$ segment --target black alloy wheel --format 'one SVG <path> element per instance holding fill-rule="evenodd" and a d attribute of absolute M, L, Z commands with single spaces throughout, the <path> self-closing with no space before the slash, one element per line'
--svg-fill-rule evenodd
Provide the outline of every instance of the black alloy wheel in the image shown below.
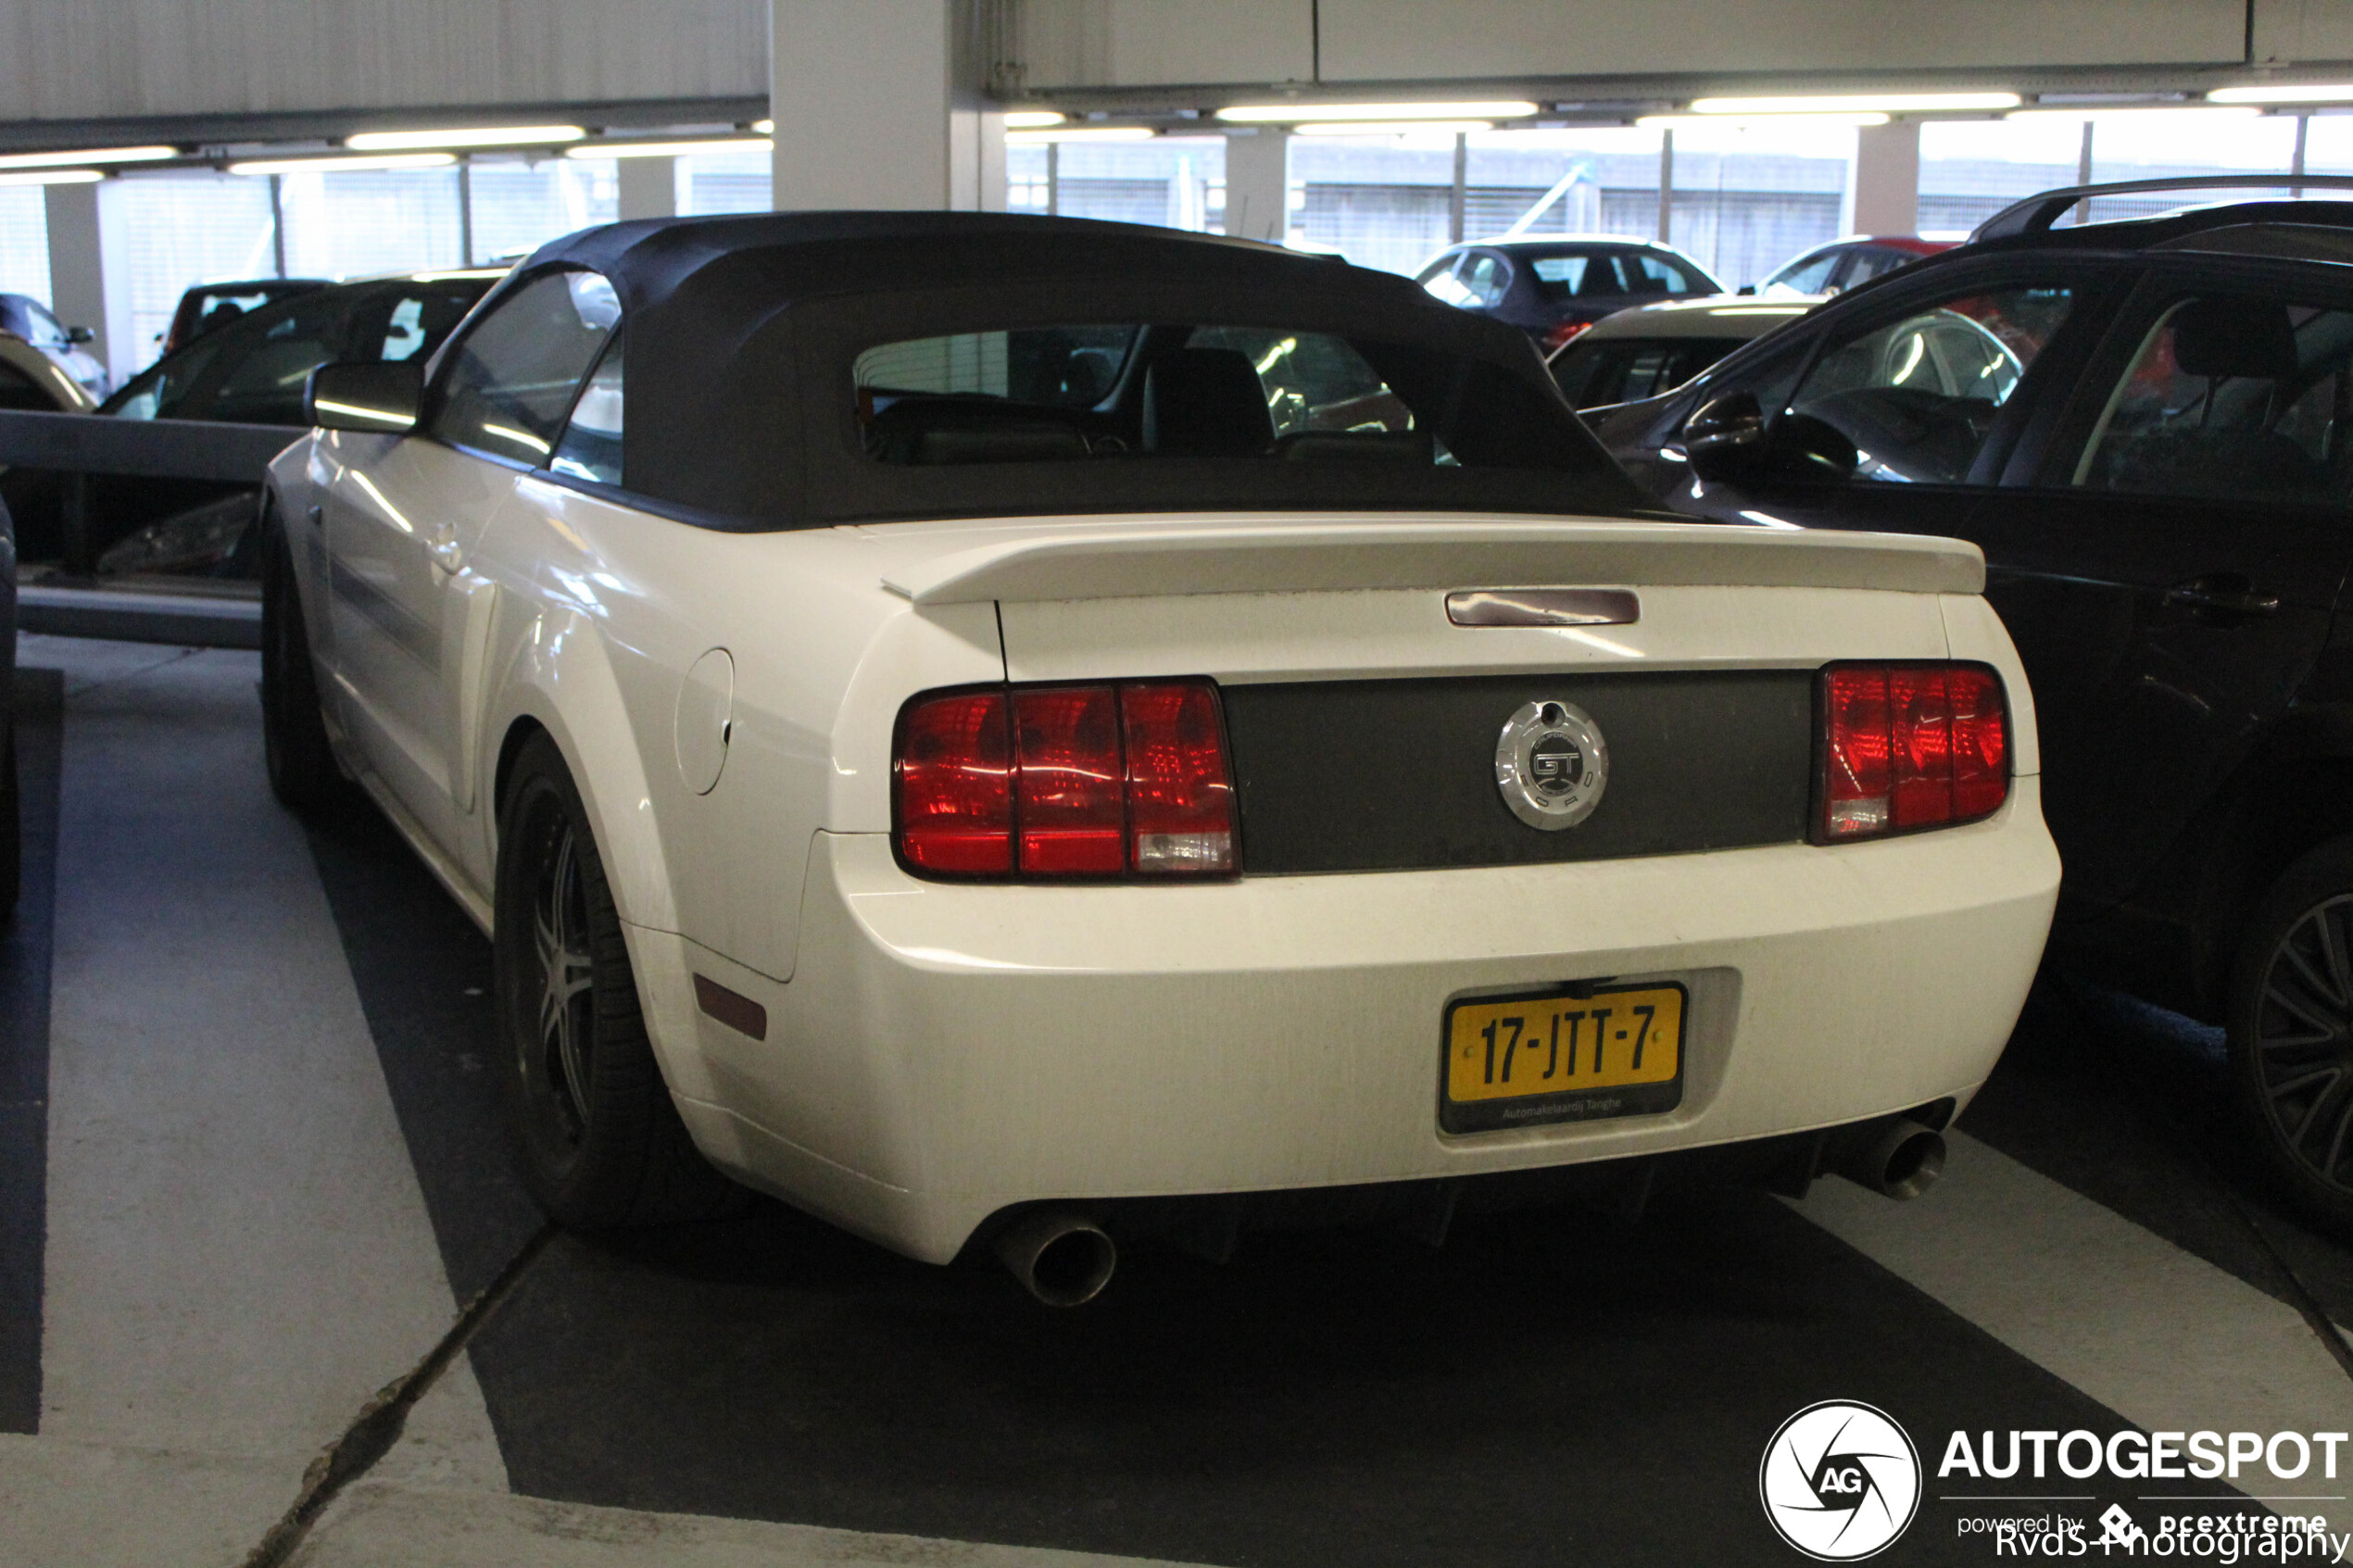
<path fill-rule="evenodd" d="M 622 926 L 581 797 L 556 746 L 543 733 L 528 740 L 514 764 L 501 804 L 494 936 L 495 988 L 509 1117 L 534 1194 L 553 1218 L 574 1228 L 596 1229 L 700 1218 L 732 1208 L 746 1195 L 703 1161 L 678 1115 L 648 1036 Z"/>
<path fill-rule="evenodd" d="M 2353 840 L 2338 840 L 2312 851 L 2291 867 L 2259 906 L 2244 933 L 2233 983 L 2229 1022 L 2232 1070 L 2242 1114 L 2274 1173 L 2305 1210 L 2339 1232 L 2353 1233 Z"/>
<path fill-rule="evenodd" d="M 265 766 L 273 795 L 287 808 L 301 811 L 324 802 L 342 783 L 323 719 L 316 673 L 303 613 L 291 548 L 278 508 L 265 499 L 259 522 L 262 537 L 261 696 Z"/>

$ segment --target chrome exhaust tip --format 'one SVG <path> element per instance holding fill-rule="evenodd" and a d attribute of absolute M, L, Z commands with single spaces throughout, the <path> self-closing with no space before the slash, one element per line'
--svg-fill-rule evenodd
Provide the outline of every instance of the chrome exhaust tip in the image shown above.
<path fill-rule="evenodd" d="M 999 1259 L 1035 1298 L 1050 1306 L 1076 1308 L 1099 1295 L 1112 1277 L 1116 1262 L 1116 1247 L 1107 1233 L 1086 1216 L 1066 1210 L 1043 1210 L 1018 1219 L 998 1236 L 993 1247 Z"/>
<path fill-rule="evenodd" d="M 1940 1179 L 1945 1158 L 1945 1144 L 1939 1132 L 1900 1116 L 1862 1131 L 1831 1168 L 1838 1174 L 1873 1191 L 1899 1201 L 1920 1197 Z"/>

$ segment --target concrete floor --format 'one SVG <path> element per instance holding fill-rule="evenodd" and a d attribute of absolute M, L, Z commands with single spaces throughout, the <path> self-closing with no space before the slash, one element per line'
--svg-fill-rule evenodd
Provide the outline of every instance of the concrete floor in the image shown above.
<path fill-rule="evenodd" d="M 1898 1416 L 1932 1463 L 1951 1430 L 2353 1430 L 2353 1382 L 2331 1323 L 2353 1323 L 2353 1254 L 2273 1212 L 2218 1120 L 2212 1035 L 2120 999 L 2051 983 L 2039 989 L 1999 1073 L 1964 1121 L 1944 1184 L 1903 1207 L 1829 1181 L 1800 1205 L 1738 1192 L 1667 1201 L 1638 1224 L 1548 1212 L 1466 1223 L 1441 1252 L 1379 1232 L 1252 1237 L 1225 1268 L 1139 1248 L 1099 1307 L 1048 1315 L 991 1273 L 912 1265 L 764 1201 L 740 1220 L 597 1243 L 547 1233 L 510 1167 L 488 1075 L 487 946 L 364 805 L 299 822 L 275 807 L 261 778 L 254 656 L 26 637 L 29 894 L 0 961 L 0 1564 L 1076 1563 L 1156 1561 L 1257 1565 L 1792 1562 L 1755 1503 L 1757 1458 L 1781 1418 L 1822 1398 L 1863 1399 Z M 1882 1562 L 1982 1562 L 1993 1553 L 1963 1523 L 1998 1505 L 1931 1476 L 1919 1519 Z M 2148 1482 L 2027 1485 L 2043 1510 L 2164 1512 Z M 2353 1526 L 2347 1482 L 2306 1482 L 2269 1504 Z M 317 1516 L 283 1524 L 331 1446 L 340 1489 Z M 2168 1484 L 2196 1508 L 2264 1506 L 2252 1485 Z M 464 1304 L 489 1289 L 497 1308 L 434 1375 Z M 386 1388 L 408 1413 L 392 1432 L 362 1412 Z"/>

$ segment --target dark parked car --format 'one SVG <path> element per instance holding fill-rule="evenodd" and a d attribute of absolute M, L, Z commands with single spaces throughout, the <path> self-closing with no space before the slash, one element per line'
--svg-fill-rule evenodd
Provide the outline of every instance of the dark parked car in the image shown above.
<path fill-rule="evenodd" d="M 211 282 L 193 286 L 184 291 L 160 344 L 160 355 L 170 355 L 202 335 L 220 329 L 265 306 L 331 286 L 330 280 L 275 278 Z"/>
<path fill-rule="evenodd" d="M 1415 280 L 1442 301 L 1523 328 L 1550 352 L 1595 322 L 1621 309 L 1665 300 L 1723 294 L 1725 289 L 1696 262 L 1667 245 L 1623 237 L 1551 238 L 1485 241 L 1452 246 L 1425 266 Z"/>
<path fill-rule="evenodd" d="M 302 399 L 309 372 L 322 362 L 423 360 L 504 272 L 503 269 L 396 276 L 321 288 L 258 308 L 155 363 L 98 406 L 95 418 L 217 420 L 290 427 L 308 428 Z M 20 557 L 27 562 L 61 565 L 73 576 L 108 578 L 162 573 L 250 578 L 254 570 L 252 518 L 256 489 L 210 482 L 96 477 L 87 481 L 86 532 L 79 541 L 67 538 L 59 476 L 18 470 L 0 480 L 0 489 L 19 517 Z"/>
<path fill-rule="evenodd" d="M 1726 521 L 1960 535 L 1985 551 L 1989 599 L 2012 633 L 2032 684 L 2043 751 L 2043 806 L 2066 867 L 2054 953 L 2165 1005 L 2228 1027 L 2236 1099 L 2271 1162 L 2309 1210 L 2353 1229 L 2353 607 L 2344 593 L 2353 552 L 2353 269 L 2344 265 L 2353 201 L 2243 202 L 2138 220 L 2051 227 L 2086 191 L 2054 192 L 1988 221 L 1976 244 L 1864 285 L 1732 356 L 1680 391 L 1604 412 L 1591 422 L 1629 470 L 1677 508 Z"/>
<path fill-rule="evenodd" d="M 1952 242 L 1929 240 L 1914 236 L 1856 236 L 1818 246 L 1784 264 L 1744 293 L 1815 295 L 1835 295 L 1919 260 L 1952 248 Z"/>

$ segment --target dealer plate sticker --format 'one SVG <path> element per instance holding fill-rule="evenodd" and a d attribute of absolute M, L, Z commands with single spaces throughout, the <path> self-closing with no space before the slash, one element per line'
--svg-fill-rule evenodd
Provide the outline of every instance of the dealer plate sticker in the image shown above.
<path fill-rule="evenodd" d="M 1681 984 L 1652 984 L 1638 985 L 1567 985 L 1505 997 L 1479 997 L 1456 1000 L 1446 1009 L 1440 1119 L 1442 1131 L 1459 1133 L 1664 1112 L 1680 1104 L 1687 994 Z"/>

